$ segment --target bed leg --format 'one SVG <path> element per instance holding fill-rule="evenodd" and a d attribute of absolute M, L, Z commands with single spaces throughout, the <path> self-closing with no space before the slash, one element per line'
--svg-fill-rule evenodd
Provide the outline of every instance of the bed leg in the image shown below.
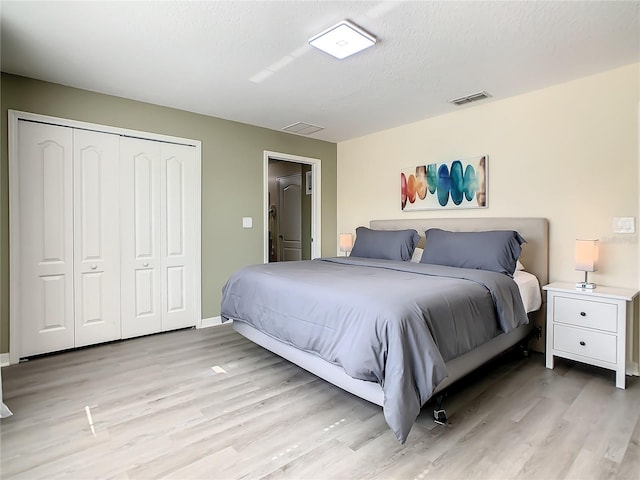
<path fill-rule="evenodd" d="M 444 410 L 443 405 L 445 394 L 439 394 L 436 398 L 436 407 L 433 413 L 434 418 L 434 422 L 441 425 L 447 425 L 447 418 L 445 408 Z"/>
<path fill-rule="evenodd" d="M 520 343 L 520 350 L 521 354 L 524 358 L 528 358 L 529 356 L 529 351 L 528 344 L 527 342 L 524 342 Z"/>

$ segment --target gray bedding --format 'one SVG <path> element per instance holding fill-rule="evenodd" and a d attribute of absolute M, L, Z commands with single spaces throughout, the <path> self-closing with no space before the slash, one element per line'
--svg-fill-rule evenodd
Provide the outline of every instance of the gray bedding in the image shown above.
<path fill-rule="evenodd" d="M 221 312 L 223 318 L 247 323 L 264 333 L 340 366 L 353 378 L 378 382 L 384 391 L 384 418 L 400 441 L 404 443 L 416 418 L 438 384 L 447 377 L 445 362 L 469 351 L 503 332 L 507 332 L 528 321 L 516 283 L 506 275 L 494 272 L 415 263 L 347 257 L 337 257 L 298 262 L 284 262 L 246 267 L 232 276 L 224 287 Z"/>

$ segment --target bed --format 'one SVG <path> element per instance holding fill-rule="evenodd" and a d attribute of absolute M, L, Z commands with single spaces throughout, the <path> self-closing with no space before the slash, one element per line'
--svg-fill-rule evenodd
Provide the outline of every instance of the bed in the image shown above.
<path fill-rule="evenodd" d="M 502 273 L 473 268 L 410 262 L 406 251 L 402 252 L 402 259 L 347 257 L 246 267 L 232 276 L 223 291 L 222 320 L 232 319 L 235 330 L 252 341 L 347 391 L 382 407 L 387 422 L 400 442 L 404 443 L 421 408 L 428 400 L 492 358 L 525 340 L 533 328 L 524 300 L 548 281 L 548 222 L 541 218 L 491 218 L 469 219 L 445 219 L 379 220 L 370 222 L 371 232 L 386 232 L 390 235 L 412 229 L 429 235 L 425 251 L 433 256 L 436 233 L 514 231 L 526 240 L 517 250 L 519 263 L 537 280 L 524 295 L 512 279 Z M 370 232 L 360 230 L 353 253 L 363 244 Z M 432 305 L 432 297 L 441 299 L 450 311 Z M 409 252 L 410 257 L 416 245 L 424 247 L 424 239 L 414 239 Z M 534 300 L 528 311 L 540 307 Z"/>

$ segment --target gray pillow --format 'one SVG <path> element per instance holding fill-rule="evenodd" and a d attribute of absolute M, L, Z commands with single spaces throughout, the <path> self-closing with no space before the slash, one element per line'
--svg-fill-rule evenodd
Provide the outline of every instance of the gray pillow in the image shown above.
<path fill-rule="evenodd" d="M 430 229 L 425 232 L 426 240 L 424 252 L 421 259 L 421 263 L 494 271 L 512 276 L 522 249 L 521 245 L 526 242 L 518 232 L 509 230 L 503 230 L 476 232 L 452 232 L 439 229 Z"/>
<path fill-rule="evenodd" d="M 351 252 L 351 256 L 356 257 L 409 261 L 420 238 L 419 234 L 414 230 L 374 230 L 364 227 L 358 227 L 356 230 L 356 238 L 355 243 Z"/>

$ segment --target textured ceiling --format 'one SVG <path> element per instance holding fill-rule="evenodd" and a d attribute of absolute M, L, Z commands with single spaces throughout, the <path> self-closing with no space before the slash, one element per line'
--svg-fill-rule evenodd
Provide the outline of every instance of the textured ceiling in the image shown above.
<path fill-rule="evenodd" d="M 640 2 L 613 1 L 555 2 L 301 1 L 106 2 L 2 1 L 0 5 L 1 25 L 1 68 L 6 72 L 279 130 L 298 121 L 326 127 L 309 137 L 337 142 L 463 108 L 450 105 L 447 100 L 485 89 L 493 96 L 484 103 L 640 61 Z M 307 45 L 308 38 L 343 19 L 354 21 L 379 39 L 378 45 L 341 62 Z"/>

